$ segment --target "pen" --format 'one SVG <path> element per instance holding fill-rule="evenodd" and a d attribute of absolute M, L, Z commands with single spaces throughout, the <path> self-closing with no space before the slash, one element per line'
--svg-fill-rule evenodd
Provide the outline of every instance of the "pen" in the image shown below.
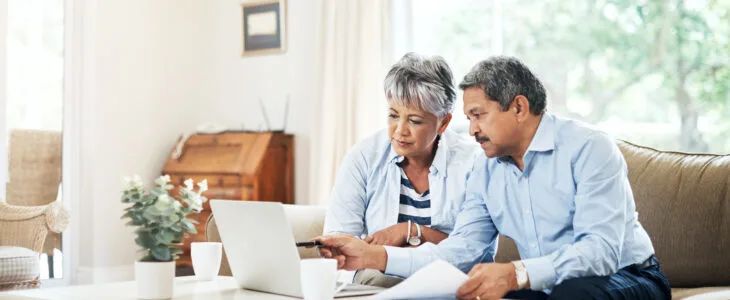
<path fill-rule="evenodd" d="M 309 242 L 297 242 L 296 245 L 298 247 L 307 247 L 322 246 L 321 242 L 319 241 L 313 241 Z"/>

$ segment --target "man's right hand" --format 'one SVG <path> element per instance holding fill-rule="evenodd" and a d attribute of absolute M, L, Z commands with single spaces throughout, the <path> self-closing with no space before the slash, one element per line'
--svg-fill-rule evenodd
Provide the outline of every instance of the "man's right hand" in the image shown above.
<path fill-rule="evenodd" d="M 321 242 L 323 246 L 319 248 L 320 255 L 326 258 L 332 258 L 338 260 L 338 269 L 352 270 L 369 269 L 374 269 L 384 271 L 387 263 L 387 254 L 384 247 L 377 245 L 371 245 L 362 240 L 350 235 L 331 235 L 314 238 L 314 240 Z"/>

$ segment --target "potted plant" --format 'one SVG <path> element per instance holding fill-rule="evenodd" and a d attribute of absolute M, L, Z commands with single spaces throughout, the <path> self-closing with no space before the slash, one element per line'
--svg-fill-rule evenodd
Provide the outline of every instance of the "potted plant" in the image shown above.
<path fill-rule="evenodd" d="M 197 193 L 192 179 L 187 179 L 179 190 L 179 201 L 170 196 L 169 191 L 175 187 L 170 182 L 169 174 L 155 179 L 153 187 L 147 189 L 137 174 L 133 178 L 125 178 L 125 184 L 121 200 L 124 204 L 131 204 L 126 209 L 122 219 L 129 219 L 127 225 L 137 227 L 135 241 L 143 255 L 135 264 L 135 276 L 138 286 L 138 297 L 142 299 L 170 299 L 173 294 L 173 285 L 175 270 L 175 261 L 182 251 L 177 247 L 182 245 L 184 233 L 196 234 L 196 230 L 194 226 L 195 221 L 187 218 L 190 213 L 199 213 L 202 209 L 202 205 L 207 199 L 201 195 L 207 190 L 207 180 L 199 181 Z"/>

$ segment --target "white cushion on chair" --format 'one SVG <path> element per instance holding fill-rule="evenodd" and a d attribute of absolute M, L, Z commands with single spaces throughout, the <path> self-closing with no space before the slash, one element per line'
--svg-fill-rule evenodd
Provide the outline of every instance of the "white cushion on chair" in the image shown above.
<path fill-rule="evenodd" d="M 325 216 L 327 209 L 325 206 L 291 205 L 284 205 L 284 210 L 296 241 L 308 241 L 315 237 L 322 235 Z M 316 258 L 320 257 L 316 248 L 309 248 L 299 247 L 298 250 L 301 258 Z"/>
<path fill-rule="evenodd" d="M 0 284 L 18 283 L 23 282 L 37 280 L 40 274 L 40 269 L 39 254 L 27 248 L 10 246 L 0 246 Z"/>

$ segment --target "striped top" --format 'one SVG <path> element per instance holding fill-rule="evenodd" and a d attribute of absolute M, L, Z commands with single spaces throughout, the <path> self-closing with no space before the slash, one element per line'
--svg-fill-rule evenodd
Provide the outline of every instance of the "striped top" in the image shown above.
<path fill-rule="evenodd" d="M 426 190 L 424 193 L 420 194 L 416 192 L 414 187 L 401 167 L 401 174 L 400 203 L 399 208 L 398 223 L 407 222 L 410 220 L 421 225 L 427 226 L 431 226 L 431 211 L 430 190 Z"/>

